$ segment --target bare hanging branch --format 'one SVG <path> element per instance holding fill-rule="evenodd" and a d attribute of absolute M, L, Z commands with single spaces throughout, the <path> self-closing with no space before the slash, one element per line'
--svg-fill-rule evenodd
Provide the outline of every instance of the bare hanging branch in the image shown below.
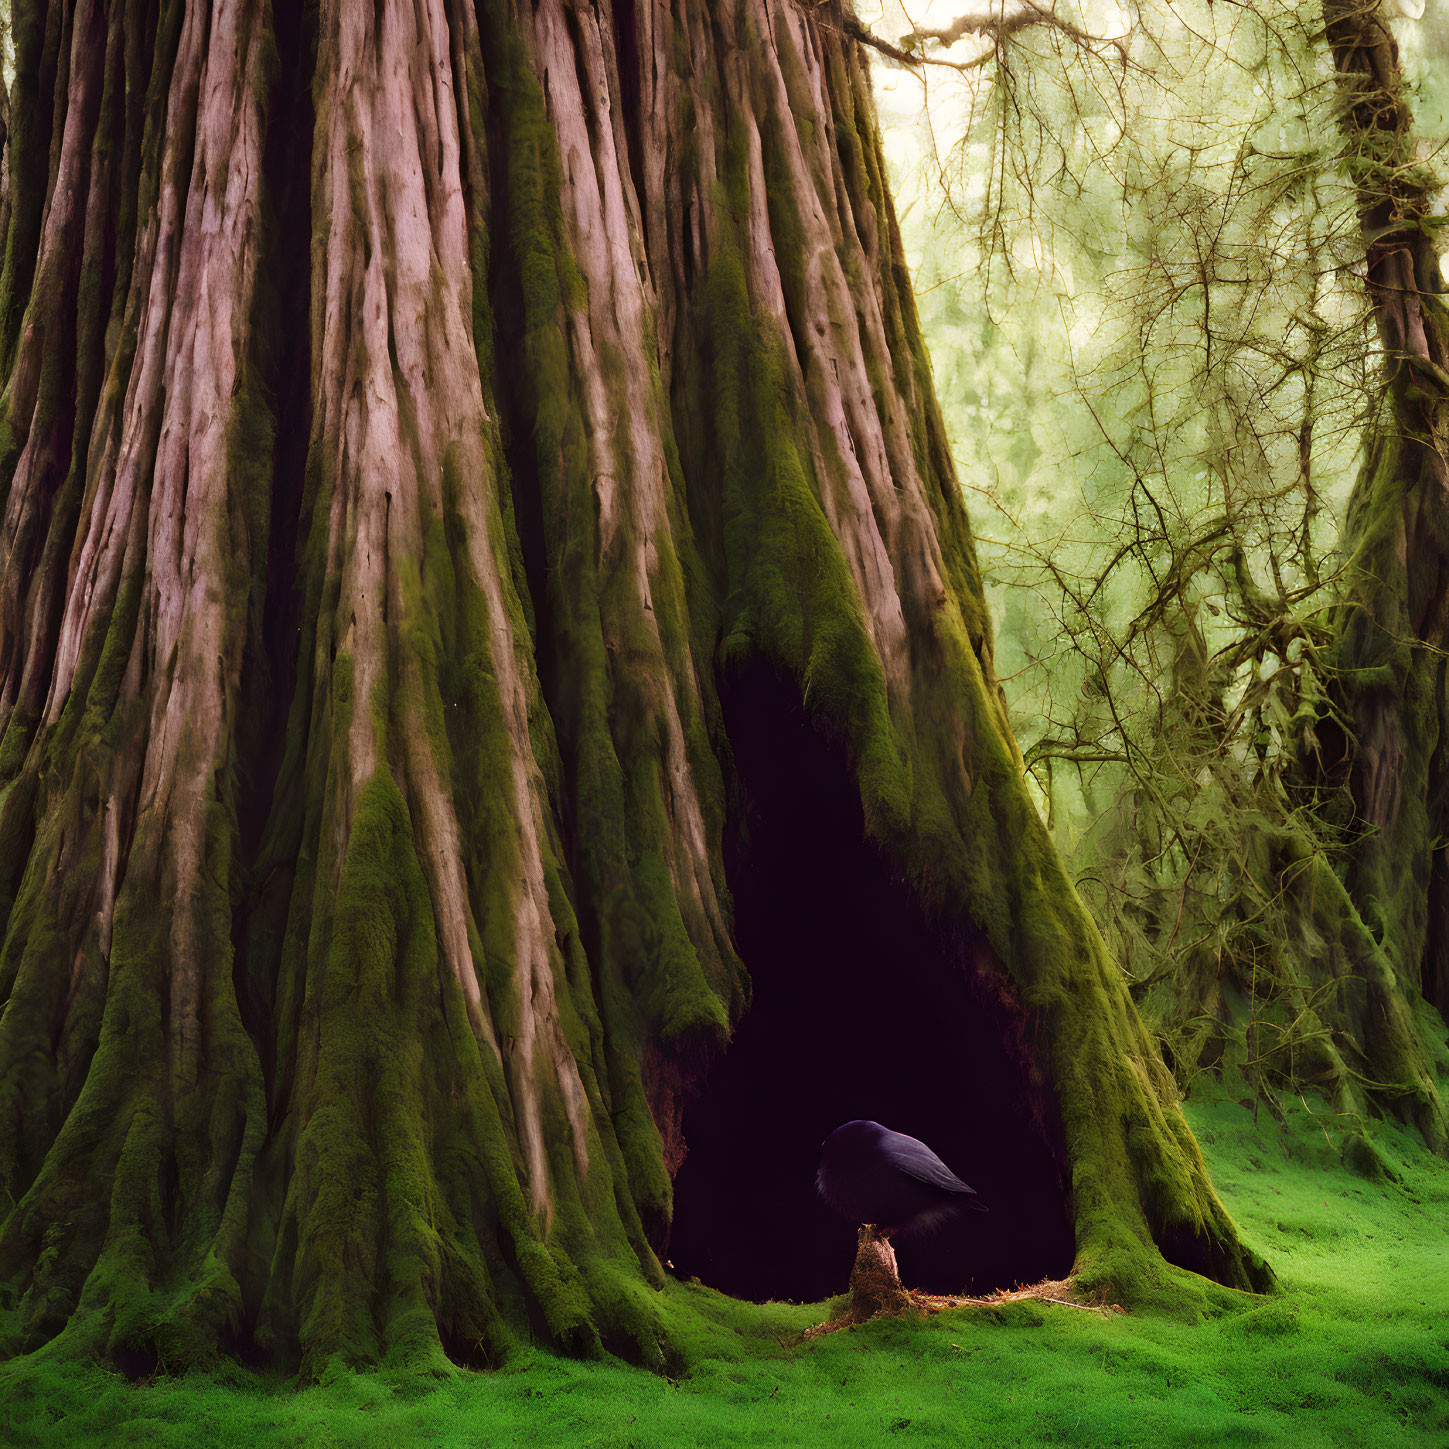
<path fill-rule="evenodd" d="M 1015 0 L 1010 10 L 1002 0 L 992 10 L 959 16 L 943 29 L 916 29 L 893 44 L 875 35 L 847 8 L 843 8 L 843 28 L 846 34 L 900 64 L 916 69 L 923 65 L 935 65 L 967 73 L 983 66 L 1007 39 L 1026 29 L 1043 26 L 1059 31 L 1078 47 L 1096 52 L 1099 47 L 1115 48 L 1124 66 L 1128 63 L 1128 51 L 1124 39 L 1093 36 L 1059 16 L 1053 9 L 1025 0 Z M 923 53 L 927 41 L 948 49 L 969 34 L 991 41 L 991 47 L 975 57 L 959 60 Z"/>

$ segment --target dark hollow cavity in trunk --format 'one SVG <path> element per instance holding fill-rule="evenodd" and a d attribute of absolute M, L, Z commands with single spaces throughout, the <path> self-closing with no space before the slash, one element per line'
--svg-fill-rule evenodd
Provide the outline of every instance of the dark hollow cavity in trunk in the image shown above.
<path fill-rule="evenodd" d="M 738 944 L 752 979 L 752 1000 L 729 1049 L 682 1120 L 686 1157 L 676 1177 L 674 1222 L 667 1253 L 677 1273 L 743 1298 L 815 1300 L 845 1291 L 856 1249 L 856 1229 L 820 1202 L 814 1184 L 820 1141 L 850 1118 L 869 1118 L 923 1140 L 980 1195 L 990 1212 L 965 1214 L 938 1230 L 897 1240 L 902 1280 L 929 1291 L 978 1293 L 1069 1273 L 1075 1250 L 1057 1108 L 1050 1086 L 1032 1069 L 1033 1021 L 1013 1000 L 985 939 L 967 921 L 939 919 L 923 908 L 915 889 L 893 876 L 866 834 L 859 795 L 843 744 L 827 738 L 802 707 L 796 687 L 761 668 L 722 683 L 722 701 L 737 774 L 725 847 Z"/>

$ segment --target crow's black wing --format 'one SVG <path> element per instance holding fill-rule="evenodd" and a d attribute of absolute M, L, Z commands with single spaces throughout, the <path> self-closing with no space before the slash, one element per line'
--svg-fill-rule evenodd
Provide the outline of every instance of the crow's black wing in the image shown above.
<path fill-rule="evenodd" d="M 887 1132 L 879 1144 L 882 1155 L 898 1170 L 920 1181 L 952 1193 L 975 1195 L 975 1190 L 961 1180 L 920 1140 L 900 1133 Z"/>

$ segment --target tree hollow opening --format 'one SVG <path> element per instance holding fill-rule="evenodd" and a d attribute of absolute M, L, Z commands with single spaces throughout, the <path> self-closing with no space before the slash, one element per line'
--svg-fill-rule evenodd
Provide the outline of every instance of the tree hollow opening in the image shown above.
<path fill-rule="evenodd" d="M 674 1271 L 741 1298 L 813 1301 L 845 1291 L 855 1249 L 855 1229 L 820 1202 L 813 1185 L 822 1138 L 847 1119 L 868 1118 L 924 1140 L 988 1204 L 988 1213 L 968 1213 L 932 1235 L 897 1239 L 903 1282 L 928 1291 L 978 1293 L 1067 1274 L 1075 1253 L 1059 1112 L 1033 1026 L 983 935 L 968 921 L 932 916 L 866 837 L 862 809 L 846 746 L 807 716 L 794 683 L 760 666 L 721 681 L 721 695 L 735 769 L 726 839 L 726 872 L 734 900 L 736 941 L 752 980 L 752 1000 L 727 1050 L 682 1118 L 687 1155 L 677 1173 L 669 1255 Z"/>

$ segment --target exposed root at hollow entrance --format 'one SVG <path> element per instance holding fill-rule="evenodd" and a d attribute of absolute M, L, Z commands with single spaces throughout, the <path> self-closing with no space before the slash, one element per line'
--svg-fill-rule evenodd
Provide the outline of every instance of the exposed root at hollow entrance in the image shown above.
<path fill-rule="evenodd" d="M 805 1330 L 803 1337 L 808 1340 L 880 1317 L 924 1317 L 949 1309 L 998 1306 L 1010 1302 L 1033 1301 L 1052 1303 L 1107 1315 L 1126 1312 L 1120 1305 L 1085 1302 L 1075 1296 L 1073 1279 L 1045 1279 L 1035 1284 L 999 1290 L 984 1296 L 932 1294 L 902 1286 L 892 1243 L 867 1224 L 858 1230 L 858 1251 L 850 1279 L 850 1298 L 841 1312 L 831 1319 Z"/>

